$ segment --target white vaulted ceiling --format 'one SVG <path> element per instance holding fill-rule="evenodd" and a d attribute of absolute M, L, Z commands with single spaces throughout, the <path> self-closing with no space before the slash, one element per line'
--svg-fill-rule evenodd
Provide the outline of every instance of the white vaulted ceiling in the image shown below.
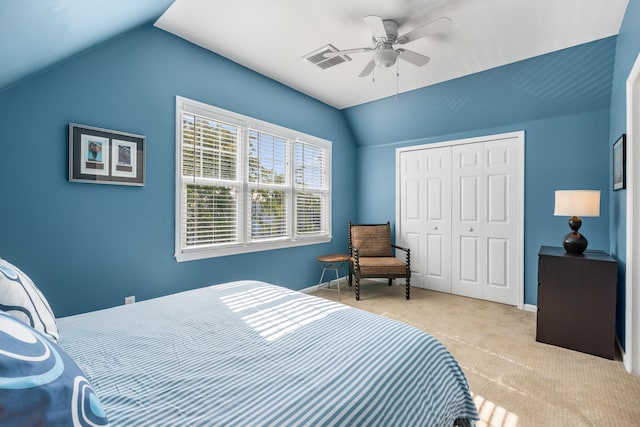
<path fill-rule="evenodd" d="M 626 10 L 628 0 L 347 0 L 300 1 L 296 0 L 243 0 L 229 1 L 178 0 L 156 21 L 156 26 L 179 36 L 326 103 L 341 109 L 452 79 L 617 34 Z M 304 60 L 302 56 L 330 43 L 339 50 L 373 46 L 371 35 L 362 18 L 368 14 L 398 21 L 400 35 L 440 16 L 450 17 L 452 23 L 446 35 L 420 39 L 402 46 L 432 58 L 428 65 L 420 68 L 399 60 L 399 67 L 376 68 L 375 73 L 365 78 L 357 77 L 371 58 L 371 53 L 348 55 L 352 60 L 324 70 Z"/>

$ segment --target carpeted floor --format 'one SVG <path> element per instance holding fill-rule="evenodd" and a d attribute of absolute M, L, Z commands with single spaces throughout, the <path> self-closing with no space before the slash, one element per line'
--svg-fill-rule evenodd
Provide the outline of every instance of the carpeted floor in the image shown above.
<path fill-rule="evenodd" d="M 404 300 L 404 287 L 370 281 L 361 287 L 361 300 L 357 301 L 343 281 L 341 301 L 346 304 L 408 323 L 428 332 L 444 344 L 460 363 L 466 375 L 481 417 L 478 427 L 489 426 L 514 427 L 541 426 L 640 426 L 640 376 L 627 374 L 620 359 L 614 361 L 562 348 L 535 342 L 536 314 L 505 305 L 413 288 L 411 301 Z M 317 295 L 337 300 L 337 293 L 321 289 Z"/>

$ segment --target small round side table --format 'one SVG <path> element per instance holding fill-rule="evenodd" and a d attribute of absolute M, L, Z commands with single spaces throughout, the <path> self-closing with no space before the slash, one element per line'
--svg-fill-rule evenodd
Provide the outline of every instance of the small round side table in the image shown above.
<path fill-rule="evenodd" d="M 338 296 L 340 300 L 340 281 L 339 270 L 342 270 L 345 280 L 347 280 L 347 276 L 344 263 L 350 261 L 350 256 L 343 254 L 331 254 L 329 255 L 322 255 L 317 257 L 317 260 L 323 264 L 323 270 L 316 292 L 317 294 L 322 285 L 325 273 L 327 270 L 335 272 L 336 278 Z M 329 290 L 337 290 L 335 289 L 331 289 L 331 278 L 329 277 L 326 288 Z"/>

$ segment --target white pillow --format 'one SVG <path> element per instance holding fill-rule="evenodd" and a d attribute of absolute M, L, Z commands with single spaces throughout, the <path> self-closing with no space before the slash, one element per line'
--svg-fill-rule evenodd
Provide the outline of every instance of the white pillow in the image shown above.
<path fill-rule="evenodd" d="M 19 269 L 4 259 L 0 259 L 0 310 L 12 315 L 43 334 L 53 341 L 58 342 L 59 334 L 54 314 L 49 305 L 46 299 L 30 278 Z"/>

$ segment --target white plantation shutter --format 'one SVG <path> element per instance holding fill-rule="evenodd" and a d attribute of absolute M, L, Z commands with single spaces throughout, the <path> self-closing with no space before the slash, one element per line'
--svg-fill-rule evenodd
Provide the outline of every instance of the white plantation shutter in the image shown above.
<path fill-rule="evenodd" d="M 295 141 L 295 155 L 296 233 L 300 236 L 326 233 L 328 225 L 329 185 L 328 150 L 320 146 L 299 141 Z"/>
<path fill-rule="evenodd" d="M 186 246 L 208 245 L 223 243 L 232 243 L 238 241 L 237 213 L 237 193 L 234 187 L 203 185 L 194 185 L 186 184 L 187 201 L 185 243 Z"/>
<path fill-rule="evenodd" d="M 331 241 L 331 183 L 331 142 L 183 98 L 177 97 L 176 106 L 177 127 L 176 152 L 176 259 L 180 261 Z"/>
<path fill-rule="evenodd" d="M 258 189 L 251 190 L 251 209 L 250 214 L 251 240 L 282 238 L 288 236 L 286 208 L 287 201 L 285 191 L 281 191 Z"/>
<path fill-rule="evenodd" d="M 182 170 L 182 175 L 186 177 L 237 180 L 237 146 L 241 130 L 237 126 L 209 119 L 190 113 L 183 113 L 182 154 L 183 159 Z"/>
<path fill-rule="evenodd" d="M 184 217 L 182 239 L 182 247 L 236 243 L 240 241 L 237 218 L 239 207 L 238 195 L 241 183 L 238 179 L 238 141 L 242 132 L 237 126 L 197 115 L 192 113 L 182 112 L 182 153 L 183 211 Z"/>
<path fill-rule="evenodd" d="M 289 142 L 286 138 L 251 129 L 248 133 L 249 137 L 249 182 L 252 184 L 274 184 L 283 186 L 287 185 L 288 153 Z"/>
<path fill-rule="evenodd" d="M 289 142 L 286 138 L 252 129 L 249 133 L 249 144 L 248 157 L 249 171 L 248 176 L 251 206 L 249 219 L 251 232 L 250 239 L 254 241 L 264 239 L 277 239 L 289 237 L 287 207 L 289 203 L 287 199 Z"/>

